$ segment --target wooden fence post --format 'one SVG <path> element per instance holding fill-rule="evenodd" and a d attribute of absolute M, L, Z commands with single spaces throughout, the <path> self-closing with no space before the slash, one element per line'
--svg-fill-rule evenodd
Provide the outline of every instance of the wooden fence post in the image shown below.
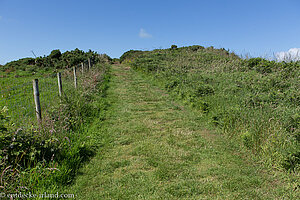
<path fill-rule="evenodd" d="M 82 74 L 84 74 L 84 66 L 83 62 L 81 62 Z"/>
<path fill-rule="evenodd" d="M 60 98 L 62 95 L 62 84 L 61 77 L 61 73 L 59 73 L 61 72 L 57 73 L 58 82 L 59 94 Z"/>
<path fill-rule="evenodd" d="M 91 68 L 91 62 L 89 57 L 88 59 L 88 65 L 89 71 Z"/>
<path fill-rule="evenodd" d="M 41 110 L 40 101 L 39 94 L 38 79 L 34 79 L 33 82 L 33 90 L 35 103 L 36 109 L 36 115 L 38 122 L 41 122 L 42 117 L 41 116 Z"/>
<path fill-rule="evenodd" d="M 76 72 L 76 68 L 74 65 L 73 69 L 74 73 L 74 85 L 76 89 L 77 87 L 77 79 Z"/>

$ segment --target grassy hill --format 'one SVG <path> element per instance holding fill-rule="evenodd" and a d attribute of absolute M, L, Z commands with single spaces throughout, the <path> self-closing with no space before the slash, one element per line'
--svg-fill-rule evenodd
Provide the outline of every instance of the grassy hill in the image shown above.
<path fill-rule="evenodd" d="M 209 125 L 218 128 L 225 135 L 240 143 L 241 147 L 248 150 L 270 168 L 299 172 L 300 156 L 300 134 L 299 130 L 300 117 L 299 113 L 300 107 L 300 92 L 299 88 L 300 62 L 293 62 L 289 63 L 270 61 L 260 58 L 242 59 L 238 56 L 224 49 L 216 49 L 212 47 L 205 48 L 199 45 L 179 48 L 173 46 L 169 49 L 161 49 L 150 51 L 128 51 L 121 56 L 120 61 L 134 69 L 149 75 L 157 82 L 177 98 L 200 112 Z"/>
<path fill-rule="evenodd" d="M 299 112 L 300 96 L 299 88 L 300 62 L 279 63 L 258 58 L 245 60 L 227 50 L 210 47 L 195 46 L 178 48 L 174 45 L 169 49 L 161 49 L 150 51 L 129 51 L 123 54 L 120 59 L 121 65 L 107 56 L 78 50 L 62 53 L 58 50 L 51 51 L 51 55 L 34 59 L 27 58 L 12 62 L 0 67 L 0 150 L 1 192 L 7 193 L 24 192 L 67 191 L 77 195 L 78 199 L 104 198 L 111 199 L 157 198 L 170 199 L 191 198 L 252 199 L 272 199 L 291 198 L 299 196 L 300 133 L 299 128 L 300 116 Z M 36 122 L 32 94 L 32 78 L 39 78 L 43 119 L 41 123 Z M 63 97 L 58 97 L 56 72 L 62 72 L 63 84 Z M 95 59 L 92 68 L 81 71 L 81 64 L 88 58 Z M 77 66 L 78 88 L 74 87 L 74 76 L 71 66 Z M 116 65 L 110 65 L 113 60 Z"/>

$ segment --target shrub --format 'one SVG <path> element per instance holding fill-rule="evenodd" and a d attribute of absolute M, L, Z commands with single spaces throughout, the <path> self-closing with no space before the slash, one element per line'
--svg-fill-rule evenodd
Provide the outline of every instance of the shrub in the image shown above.
<path fill-rule="evenodd" d="M 204 47 L 199 45 L 194 45 L 189 48 L 193 51 L 198 51 L 200 49 L 204 49 Z"/>
<path fill-rule="evenodd" d="M 171 49 L 177 49 L 177 45 L 171 45 Z"/>
<path fill-rule="evenodd" d="M 24 70 L 29 67 L 27 66 L 29 65 L 33 66 L 38 69 L 42 68 L 50 70 L 51 69 L 62 69 L 68 67 L 72 67 L 72 66 L 80 64 L 82 62 L 86 61 L 89 57 L 93 63 L 99 62 L 104 63 L 111 63 L 111 58 L 105 54 L 98 55 L 97 53 L 90 50 L 87 52 L 85 52 L 76 48 L 75 50 L 63 52 L 62 54 L 59 49 L 51 51 L 50 55 L 49 56 L 39 57 L 35 59 L 31 58 L 25 58 L 10 62 L 5 65 L 4 68 L 5 69 L 13 68 L 17 70 Z"/>
<path fill-rule="evenodd" d="M 132 50 L 125 52 L 120 58 L 120 62 L 123 63 L 124 61 L 128 61 L 127 62 L 134 59 L 135 58 L 136 58 L 142 54 L 144 54 L 144 52 L 139 50 Z"/>
<path fill-rule="evenodd" d="M 49 56 L 51 59 L 59 59 L 62 55 L 60 51 L 61 50 L 56 49 L 58 50 L 52 50 Z"/>

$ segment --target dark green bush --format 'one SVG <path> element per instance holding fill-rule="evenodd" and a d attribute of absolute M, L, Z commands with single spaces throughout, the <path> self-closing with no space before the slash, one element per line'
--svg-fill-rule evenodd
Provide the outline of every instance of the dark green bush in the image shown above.
<path fill-rule="evenodd" d="M 121 63 L 127 60 L 127 61 L 134 60 L 132 59 L 136 58 L 141 55 L 145 53 L 144 52 L 139 50 L 131 50 L 126 52 L 120 57 L 120 61 Z"/>
<path fill-rule="evenodd" d="M 49 56 L 51 59 L 59 59 L 62 55 L 59 49 L 55 50 L 52 50 Z"/>
<path fill-rule="evenodd" d="M 194 45 L 189 48 L 193 51 L 198 51 L 200 49 L 204 49 L 204 47 L 199 45 Z"/>
<path fill-rule="evenodd" d="M 79 64 L 82 62 L 87 62 L 88 58 L 90 58 L 92 63 L 100 62 L 103 63 L 111 63 L 112 59 L 108 56 L 105 54 L 98 55 L 97 53 L 90 50 L 87 52 L 85 52 L 76 48 L 77 49 L 71 51 L 67 51 L 63 53 L 60 52 L 60 50 L 52 50 L 49 56 L 39 57 L 35 59 L 31 58 L 25 58 L 10 62 L 3 66 L 3 69 L 7 69 L 11 68 L 24 71 L 28 68 L 32 68 L 33 67 L 37 69 L 33 71 L 36 71 L 40 69 L 46 69 L 50 70 L 50 69 L 54 70 L 58 69 L 69 68 Z"/>
<path fill-rule="evenodd" d="M 263 59 L 261 58 L 251 58 L 248 60 L 246 60 L 246 64 L 247 64 L 249 69 L 254 69 L 254 67 L 258 65 Z"/>
<path fill-rule="evenodd" d="M 267 73 L 271 73 L 273 68 L 276 68 L 276 64 L 277 65 L 274 61 L 270 61 L 260 58 L 252 58 L 246 61 L 249 69 L 253 69 L 260 73 L 264 74 Z"/>

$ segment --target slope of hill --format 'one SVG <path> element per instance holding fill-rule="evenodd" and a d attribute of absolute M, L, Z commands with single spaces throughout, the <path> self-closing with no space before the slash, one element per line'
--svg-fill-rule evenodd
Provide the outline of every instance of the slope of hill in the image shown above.
<path fill-rule="evenodd" d="M 110 103 L 110 109 L 104 124 L 95 124 L 89 131 L 94 132 L 101 146 L 93 159 L 82 168 L 73 185 L 64 188 L 62 192 L 76 194 L 76 199 L 221 199 L 299 199 L 300 192 L 297 188 L 298 181 L 295 176 L 276 172 L 276 176 L 251 158 L 246 150 L 242 150 L 236 142 L 215 131 L 206 128 L 200 113 L 172 97 L 166 90 L 155 85 L 146 76 L 123 65 L 113 65 L 111 69 L 112 76 L 107 96 Z"/>
<path fill-rule="evenodd" d="M 129 51 L 122 55 L 121 61 L 129 65 L 134 69 L 147 74 L 176 97 L 203 113 L 203 117 L 209 124 L 221 129 L 224 134 L 240 143 L 242 147 L 250 151 L 266 165 L 271 168 L 280 169 L 285 169 L 290 171 L 299 172 L 300 156 L 300 138 L 299 127 L 300 117 L 299 113 L 300 107 L 300 80 L 300 62 L 280 63 L 259 58 L 243 59 L 224 49 L 205 48 L 201 46 L 194 46 L 178 48 L 174 45 L 173 48 L 143 52 L 139 51 Z"/>

